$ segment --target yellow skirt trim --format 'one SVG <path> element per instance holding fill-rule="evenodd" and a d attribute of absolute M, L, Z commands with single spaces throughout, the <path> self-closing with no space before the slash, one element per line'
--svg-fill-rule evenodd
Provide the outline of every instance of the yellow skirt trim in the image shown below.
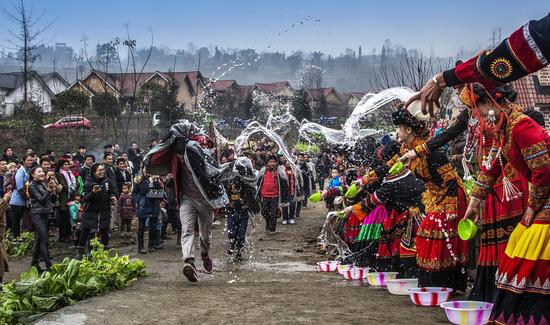
<path fill-rule="evenodd" d="M 550 260 L 550 224 L 534 224 L 527 228 L 520 223 L 516 227 L 510 236 L 508 243 L 506 247 L 505 253 L 510 259 L 517 258 L 532 260 L 537 260 L 541 259 L 546 260 Z"/>

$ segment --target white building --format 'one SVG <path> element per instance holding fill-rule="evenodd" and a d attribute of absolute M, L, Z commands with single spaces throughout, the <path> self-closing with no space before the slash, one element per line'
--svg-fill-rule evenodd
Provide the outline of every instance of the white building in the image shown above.
<path fill-rule="evenodd" d="M 28 74 L 27 87 L 28 99 L 41 108 L 44 113 L 51 112 L 52 108 L 52 101 L 58 93 L 62 92 L 68 87 L 68 83 L 57 73 L 49 73 L 41 75 L 33 71 Z M 9 116 L 14 115 L 15 107 L 21 104 L 24 98 L 23 76 L 23 72 L 14 72 L 10 73 L 0 73 L 0 116 Z"/>

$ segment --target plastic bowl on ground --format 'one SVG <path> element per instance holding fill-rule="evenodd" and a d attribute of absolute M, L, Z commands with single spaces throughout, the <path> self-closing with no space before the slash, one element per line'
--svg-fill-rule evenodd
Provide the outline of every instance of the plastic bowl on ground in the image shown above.
<path fill-rule="evenodd" d="M 486 324 L 489 319 L 493 305 L 492 303 L 475 301 L 451 301 L 449 302 L 441 303 L 440 306 L 444 308 L 449 321 L 454 324 L 467 325 L 479 325 Z"/>
<path fill-rule="evenodd" d="M 473 239 L 475 237 L 477 230 L 477 226 L 472 220 L 468 219 L 462 219 L 458 224 L 458 233 L 460 238 L 465 241 Z"/>
<path fill-rule="evenodd" d="M 391 294 L 398 295 L 409 295 L 409 292 L 406 290 L 412 288 L 417 288 L 418 286 L 418 279 L 412 278 L 408 278 L 410 279 L 392 279 L 386 280 L 386 285 L 388 290 Z"/>
<path fill-rule="evenodd" d="M 446 302 L 453 291 L 453 288 L 437 287 L 421 287 L 419 288 L 414 288 L 406 289 L 409 293 L 411 301 L 416 305 L 427 306 L 437 306 L 444 302 Z"/>
<path fill-rule="evenodd" d="M 382 287 L 386 286 L 386 280 L 391 279 L 395 279 L 398 274 L 398 272 L 374 272 L 370 273 L 367 273 L 367 280 L 369 284 L 369 285 Z"/>
<path fill-rule="evenodd" d="M 336 271 L 338 266 L 340 265 L 340 261 L 321 261 L 323 262 L 318 262 L 317 264 L 319 271 L 324 272 L 332 272 Z"/>
<path fill-rule="evenodd" d="M 337 271 L 341 276 L 345 270 L 346 271 L 355 267 L 353 264 L 340 264 L 337 269 Z"/>
<path fill-rule="evenodd" d="M 357 280 L 364 279 L 368 273 L 369 269 L 368 267 L 354 267 L 344 271 L 342 274 L 346 280 Z"/>

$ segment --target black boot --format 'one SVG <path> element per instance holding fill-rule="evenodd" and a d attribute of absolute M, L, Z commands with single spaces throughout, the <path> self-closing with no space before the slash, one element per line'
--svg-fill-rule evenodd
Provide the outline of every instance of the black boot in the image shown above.
<path fill-rule="evenodd" d="M 81 260 L 83 258 L 85 251 L 85 247 L 79 246 L 77 248 L 77 254 L 76 258 L 77 260 Z"/>

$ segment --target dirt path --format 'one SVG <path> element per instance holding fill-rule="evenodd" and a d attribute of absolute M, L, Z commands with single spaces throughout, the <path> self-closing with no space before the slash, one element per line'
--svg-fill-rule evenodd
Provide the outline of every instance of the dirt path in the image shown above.
<path fill-rule="evenodd" d="M 277 234 L 273 236 L 265 235 L 263 219 L 256 217 L 257 227 L 251 238 L 251 255 L 246 261 L 239 264 L 232 263 L 225 253 L 226 234 L 221 226 L 214 230 L 212 255 L 215 269 L 212 275 L 200 274 L 199 283 L 191 284 L 182 276 L 181 254 L 174 240 L 169 241 L 165 249 L 139 257 L 145 260 L 150 276 L 139 281 L 127 289 L 89 299 L 47 315 L 36 323 L 41 325 L 82 324 L 292 324 L 301 323 L 332 324 L 447 324 L 444 312 L 438 307 L 429 308 L 415 307 L 406 296 L 392 296 L 384 290 L 350 285 L 338 275 L 315 272 L 314 262 L 324 259 L 322 255 L 317 255 L 315 242 L 324 218 L 324 209 L 318 206 L 304 211 L 301 219 L 293 226 L 278 225 Z M 134 247 L 121 250 L 134 256 Z"/>

